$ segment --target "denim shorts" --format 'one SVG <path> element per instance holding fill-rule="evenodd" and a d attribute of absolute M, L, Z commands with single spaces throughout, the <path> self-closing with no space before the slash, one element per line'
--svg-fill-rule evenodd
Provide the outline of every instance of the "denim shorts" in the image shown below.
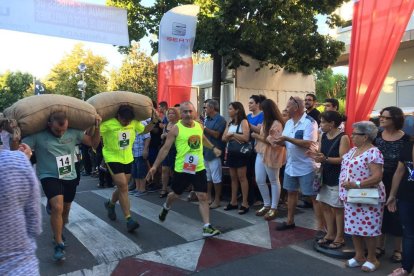
<path fill-rule="evenodd" d="M 132 175 L 134 179 L 144 179 L 146 176 L 148 172 L 147 160 L 144 160 L 142 156 L 140 157 L 134 157 L 134 161 L 132 165 Z"/>
<path fill-rule="evenodd" d="M 283 183 L 283 188 L 287 190 L 288 192 L 297 191 L 300 189 L 301 193 L 306 196 L 316 196 L 318 192 L 315 192 L 313 188 L 314 172 L 301 176 L 290 176 L 285 172 Z"/>

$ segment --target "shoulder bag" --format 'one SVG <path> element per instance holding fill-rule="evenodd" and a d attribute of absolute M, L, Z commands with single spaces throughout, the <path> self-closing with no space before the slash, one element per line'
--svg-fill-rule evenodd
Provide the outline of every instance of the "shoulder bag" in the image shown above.
<path fill-rule="evenodd" d="M 253 150 L 253 148 L 250 142 L 245 142 L 241 143 L 235 140 L 232 140 L 227 143 L 227 152 L 231 154 L 233 154 L 240 157 L 245 157 L 250 156 Z M 236 133 L 240 134 L 239 132 L 240 124 L 237 126 Z"/>

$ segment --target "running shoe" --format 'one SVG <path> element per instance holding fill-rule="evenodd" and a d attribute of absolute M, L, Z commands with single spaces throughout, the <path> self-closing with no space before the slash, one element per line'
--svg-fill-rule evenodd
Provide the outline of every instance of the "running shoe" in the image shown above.
<path fill-rule="evenodd" d="M 164 204 L 162 209 L 159 215 L 159 220 L 163 222 L 163 220 L 164 222 L 169 211 L 169 209 L 165 208 L 165 204 Z"/>
<path fill-rule="evenodd" d="M 66 237 L 65 239 L 64 235 L 62 235 L 62 242 L 65 247 L 67 247 L 68 246 L 66 242 Z M 52 242 L 55 247 L 57 244 L 54 236 L 53 235 Z"/>
<path fill-rule="evenodd" d="M 133 195 L 136 197 L 140 197 L 144 195 L 147 195 L 149 193 L 146 191 L 138 191 Z"/>
<path fill-rule="evenodd" d="M 111 206 L 111 205 L 109 200 L 105 202 L 104 205 L 107 210 L 107 214 L 109 219 L 112 220 L 116 220 L 115 205 Z"/>
<path fill-rule="evenodd" d="M 126 225 L 127 227 L 128 232 L 132 232 L 140 226 L 139 223 L 131 218 L 130 217 L 127 221 Z"/>
<path fill-rule="evenodd" d="M 53 258 L 54 261 L 61 261 L 65 259 L 65 253 L 64 249 L 65 247 L 63 243 L 61 244 L 57 244 L 54 249 L 54 253 Z"/>
<path fill-rule="evenodd" d="M 210 237 L 215 236 L 221 234 L 221 232 L 217 229 L 215 228 L 211 225 L 210 225 L 206 227 L 203 227 L 203 237 Z"/>

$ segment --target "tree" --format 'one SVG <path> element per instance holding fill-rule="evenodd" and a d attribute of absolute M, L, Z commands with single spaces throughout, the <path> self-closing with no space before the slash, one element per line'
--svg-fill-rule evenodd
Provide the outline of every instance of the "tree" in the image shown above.
<path fill-rule="evenodd" d="M 104 69 L 108 62 L 105 58 L 97 55 L 94 55 L 91 50 L 85 50 L 82 44 L 77 44 L 70 53 L 63 57 L 61 61 L 51 69 L 51 71 L 47 77 L 45 82 L 48 92 L 55 94 L 60 94 L 74 97 L 81 98 L 81 92 L 78 90 L 77 83 L 83 78 L 78 68 L 80 63 L 84 63 L 87 68 L 84 74 L 85 80 L 87 84 L 85 96 L 86 99 L 96 94 L 107 90 L 107 79 L 104 75 Z"/>
<path fill-rule="evenodd" d="M 1 111 L 10 106 L 17 101 L 23 98 L 27 95 L 33 95 L 33 89 L 32 85 L 33 81 L 33 77 L 30 73 L 14 72 L 7 71 L 6 73 L 0 76 L 0 111 Z"/>
<path fill-rule="evenodd" d="M 332 98 L 341 99 L 345 98 L 346 93 L 347 81 L 347 76 L 340 74 L 334 74 L 331 68 L 320 70 L 316 72 L 316 95 L 319 101 L 322 101 L 327 98 Z"/>
<path fill-rule="evenodd" d="M 156 67 L 151 58 L 141 51 L 138 43 L 133 43 L 131 49 L 122 64 L 118 72 L 114 71 L 111 72 L 111 78 L 109 86 L 109 90 L 122 90 L 140 93 L 156 100 Z"/>
<path fill-rule="evenodd" d="M 128 9 L 129 34 L 131 39 L 136 40 L 141 39 L 146 29 L 149 34 L 158 34 L 159 23 L 163 14 L 175 6 L 194 3 L 200 6 L 200 13 L 198 18 L 197 35 L 194 47 L 195 52 L 201 51 L 212 56 L 213 60 L 213 98 L 219 99 L 220 91 L 222 62 L 229 68 L 236 68 L 240 66 L 250 66 L 243 59 L 241 54 L 247 54 L 260 61 L 262 66 L 273 64 L 271 68 L 277 70 L 282 67 L 292 72 L 301 72 L 308 74 L 334 64 L 344 47 L 343 43 L 318 33 L 315 16 L 317 14 L 328 14 L 328 25 L 333 26 L 343 24 L 338 16 L 331 14 L 345 1 L 341 0 L 320 1 L 304 0 L 229 0 L 225 1 L 213 0 L 156 0 L 152 7 L 146 8 L 140 5 L 140 0 L 107 0 L 107 4 Z M 155 53 L 157 50 L 157 42 L 153 40 L 152 45 Z"/>

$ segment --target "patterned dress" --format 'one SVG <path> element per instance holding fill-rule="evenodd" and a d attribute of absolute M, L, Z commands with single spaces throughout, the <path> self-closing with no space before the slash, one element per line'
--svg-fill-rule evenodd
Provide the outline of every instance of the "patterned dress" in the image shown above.
<path fill-rule="evenodd" d="M 370 148 L 359 156 L 353 157 L 357 148 L 355 147 L 343 156 L 339 181 L 340 188 L 339 191 L 339 197 L 344 203 L 344 212 L 345 222 L 344 229 L 346 234 L 361 236 L 372 237 L 381 235 L 381 230 L 385 198 L 385 188 L 381 181 L 378 187 L 380 197 L 379 204 L 375 205 L 350 203 L 346 202 L 347 192 L 342 186 L 343 183 L 348 180 L 353 182 L 362 180 L 369 178 L 370 174 L 368 164 L 372 163 L 377 164 L 383 164 L 383 157 L 378 148 L 374 147 Z"/>

